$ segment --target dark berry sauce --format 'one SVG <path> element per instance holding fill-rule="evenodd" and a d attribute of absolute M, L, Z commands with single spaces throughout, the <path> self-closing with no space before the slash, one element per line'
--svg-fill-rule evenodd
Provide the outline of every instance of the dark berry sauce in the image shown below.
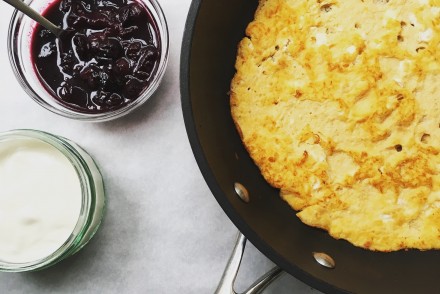
<path fill-rule="evenodd" d="M 160 39 L 155 21 L 146 7 L 141 3 L 131 0 L 57 0 L 46 9 L 42 15 L 66 30 L 59 39 L 40 25 L 36 25 L 31 42 L 31 53 L 37 74 L 45 88 L 58 100 L 69 109 L 85 113 L 102 113 L 120 108 L 136 100 L 139 96 L 149 85 L 156 72 L 160 57 Z"/>

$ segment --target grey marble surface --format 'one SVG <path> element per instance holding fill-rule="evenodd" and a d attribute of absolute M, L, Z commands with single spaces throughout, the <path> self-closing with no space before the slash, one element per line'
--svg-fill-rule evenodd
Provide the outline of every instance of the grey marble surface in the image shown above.
<path fill-rule="evenodd" d="M 192 154 L 185 130 L 180 106 L 179 75 L 180 46 L 187 12 L 190 4 L 190 0 L 159 0 L 168 20 L 171 43 L 169 63 L 164 80 L 156 94 L 138 110 L 121 119 L 104 123 L 84 123 L 57 116 L 42 108 L 30 99 L 20 87 L 11 70 L 7 54 L 7 30 L 13 9 L 0 0 L 0 86 L 1 90 L 0 119 L 0 131 L 21 128 L 30 128 L 43 130 L 67 137 L 85 148 L 95 159 L 100 167 L 104 177 L 108 202 L 105 218 L 99 231 L 89 244 L 80 252 L 49 269 L 33 273 L 0 273 L 0 293 L 213 293 L 220 278 L 234 242 L 237 230 L 218 205 L 204 181 Z M 237 290 L 242 290 L 256 278 L 272 267 L 272 263 L 252 246 L 248 245 L 237 283 Z M 264 293 L 320 293 L 286 274 L 269 288 Z"/>

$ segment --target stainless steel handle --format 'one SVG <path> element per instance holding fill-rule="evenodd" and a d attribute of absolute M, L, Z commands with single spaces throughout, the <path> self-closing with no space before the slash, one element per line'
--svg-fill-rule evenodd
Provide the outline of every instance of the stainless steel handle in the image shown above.
<path fill-rule="evenodd" d="M 238 272 L 245 248 L 246 244 L 246 239 L 243 234 L 239 233 L 237 239 L 235 246 L 231 255 L 219 284 L 214 294 L 238 294 L 234 290 L 234 283 Z M 283 272 L 279 267 L 275 267 L 261 277 L 251 286 L 242 294 L 257 294 L 262 292 L 270 283 L 278 278 Z"/>

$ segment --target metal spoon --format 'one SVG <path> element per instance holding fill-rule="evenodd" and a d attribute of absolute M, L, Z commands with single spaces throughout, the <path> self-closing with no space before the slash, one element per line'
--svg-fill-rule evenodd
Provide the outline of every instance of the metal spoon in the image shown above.
<path fill-rule="evenodd" d="M 64 30 L 61 28 L 57 26 L 48 20 L 40 14 L 20 0 L 2 0 L 14 7 L 18 10 L 22 12 L 31 18 L 36 21 L 50 31 L 51 31 L 58 39 Z"/>

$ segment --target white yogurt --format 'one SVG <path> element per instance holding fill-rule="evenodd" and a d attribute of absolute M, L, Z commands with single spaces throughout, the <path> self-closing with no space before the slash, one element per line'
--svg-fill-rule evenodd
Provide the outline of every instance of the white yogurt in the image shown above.
<path fill-rule="evenodd" d="M 17 138 L 0 142 L 0 261 L 11 263 L 25 263 L 39 260 L 48 256 L 54 252 L 64 244 L 71 234 L 77 223 L 80 214 L 82 199 L 82 190 L 78 175 L 70 161 L 57 149 L 48 143 L 32 138 Z"/>

